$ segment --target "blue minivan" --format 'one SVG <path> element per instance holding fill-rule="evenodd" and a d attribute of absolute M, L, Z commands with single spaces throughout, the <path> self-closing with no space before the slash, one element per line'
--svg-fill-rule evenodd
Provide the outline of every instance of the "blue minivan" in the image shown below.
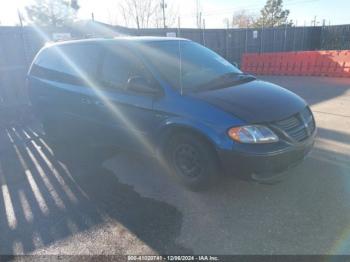
<path fill-rule="evenodd" d="M 232 173 L 243 177 L 260 181 L 268 181 L 275 178 L 280 172 L 303 160 L 314 144 L 316 129 L 314 117 L 307 103 L 297 95 L 277 85 L 259 80 L 252 75 L 246 74 L 217 54 L 204 46 L 186 39 L 157 37 L 128 37 L 112 39 L 93 39 L 63 42 L 45 46 L 37 55 L 32 64 L 28 74 L 29 95 L 34 109 L 42 122 L 47 136 L 53 140 L 70 139 L 82 139 L 85 145 L 116 146 L 125 149 L 156 156 L 178 180 L 191 189 L 198 190 L 213 184 L 223 174 Z"/>

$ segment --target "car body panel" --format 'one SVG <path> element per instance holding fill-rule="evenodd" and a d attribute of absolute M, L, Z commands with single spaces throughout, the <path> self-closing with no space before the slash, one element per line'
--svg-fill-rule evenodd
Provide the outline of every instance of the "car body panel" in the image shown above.
<path fill-rule="evenodd" d="M 290 116 L 306 107 L 306 102 L 295 94 L 274 84 L 258 80 L 230 87 L 194 93 L 193 96 L 216 106 L 227 112 L 231 113 L 236 116 L 250 123 L 259 123 L 280 120 Z"/>
<path fill-rule="evenodd" d="M 159 91 L 153 94 L 146 94 L 136 93 L 129 90 L 116 90 L 103 87 L 97 82 L 84 79 L 82 83 L 66 83 L 58 79 L 50 79 L 43 75 L 34 75 L 33 65 L 40 55 L 40 51 L 29 70 L 28 79 L 30 97 L 33 105 L 41 117 L 50 117 L 59 121 L 66 121 L 64 128 L 74 126 L 81 134 L 92 138 L 93 143 L 107 145 L 117 145 L 130 150 L 145 152 L 149 154 L 157 152 L 157 148 L 163 146 L 167 139 L 168 130 L 177 129 L 190 130 L 201 135 L 214 147 L 221 161 L 231 171 L 235 171 L 243 162 L 253 172 L 258 172 L 260 167 L 262 171 L 275 170 L 272 157 L 277 156 L 276 166 L 280 166 L 278 155 L 283 154 L 283 168 L 290 165 L 285 161 L 290 151 L 298 155 L 295 159 L 303 158 L 313 145 L 315 131 L 307 140 L 295 144 L 287 139 L 281 138 L 277 143 L 263 144 L 242 144 L 234 141 L 227 134 L 228 128 L 259 123 L 269 123 L 275 121 L 282 120 L 302 111 L 307 105 L 305 101 L 290 91 L 273 84 L 258 80 L 253 80 L 245 83 L 233 84 L 222 88 L 189 92 L 185 92 L 170 85 L 157 71 L 154 67 L 140 56 L 142 62 L 152 75 Z M 70 44 L 89 43 L 104 43 L 110 45 L 116 42 L 123 43 L 125 48 L 138 54 L 137 45 L 130 44 L 136 39 L 124 39 L 120 40 L 91 40 L 70 42 L 57 45 L 65 46 Z M 140 38 L 139 42 L 146 41 L 180 41 L 177 39 Z M 101 65 L 104 55 L 95 60 L 97 65 Z M 254 168 L 255 158 L 259 158 L 258 168 Z M 99 66 L 96 73 L 96 78 L 101 77 Z"/>

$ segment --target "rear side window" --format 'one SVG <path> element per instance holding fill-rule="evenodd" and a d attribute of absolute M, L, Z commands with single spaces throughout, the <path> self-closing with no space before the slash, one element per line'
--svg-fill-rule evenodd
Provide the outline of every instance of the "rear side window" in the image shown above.
<path fill-rule="evenodd" d="M 122 56 L 118 56 L 114 54 L 109 53 L 105 58 L 103 62 L 101 76 L 103 86 L 111 88 L 124 88 L 129 78 L 135 71 L 135 69 L 129 61 Z"/>
<path fill-rule="evenodd" d="M 88 85 L 95 81 L 95 79 L 97 72 L 98 63 L 101 53 L 101 49 L 95 44 L 69 44 L 65 45 L 60 45 L 51 47 L 45 50 L 41 53 L 35 62 L 32 74 L 48 79 L 63 82 L 74 84 L 82 84 L 82 82 Z"/>
<path fill-rule="evenodd" d="M 110 88 L 125 89 L 129 78 L 137 76 L 141 76 L 147 79 L 151 83 L 152 79 L 142 62 L 138 59 L 124 47 L 115 45 L 116 46 L 106 48 L 106 50 L 102 64 L 101 73 L 101 82 L 102 86 Z"/>

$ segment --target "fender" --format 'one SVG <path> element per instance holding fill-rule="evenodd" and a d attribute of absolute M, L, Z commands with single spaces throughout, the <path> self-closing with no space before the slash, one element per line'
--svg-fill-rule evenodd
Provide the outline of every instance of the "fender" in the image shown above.
<path fill-rule="evenodd" d="M 189 130 L 199 134 L 203 136 L 216 150 L 220 149 L 224 149 L 231 150 L 234 143 L 225 133 L 220 132 L 220 130 L 214 126 L 198 121 L 194 119 L 186 119 L 179 117 L 175 116 L 166 119 L 158 125 L 158 130 L 155 135 L 157 143 L 157 150 L 162 149 L 165 144 L 168 136 L 174 128 L 180 128 Z"/>

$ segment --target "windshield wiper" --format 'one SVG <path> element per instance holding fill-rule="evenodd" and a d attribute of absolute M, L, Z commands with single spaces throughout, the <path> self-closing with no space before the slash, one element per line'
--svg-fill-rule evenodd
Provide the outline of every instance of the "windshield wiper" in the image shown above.
<path fill-rule="evenodd" d="M 257 79 L 252 75 L 241 73 L 230 72 L 222 75 L 206 83 L 190 88 L 197 91 L 203 90 L 206 90 L 222 88 L 231 86 L 246 82 L 252 81 Z"/>
<path fill-rule="evenodd" d="M 247 80 L 251 81 L 256 80 L 256 77 L 252 75 L 244 73 L 239 75 L 240 80 L 245 81 L 249 81 Z"/>

